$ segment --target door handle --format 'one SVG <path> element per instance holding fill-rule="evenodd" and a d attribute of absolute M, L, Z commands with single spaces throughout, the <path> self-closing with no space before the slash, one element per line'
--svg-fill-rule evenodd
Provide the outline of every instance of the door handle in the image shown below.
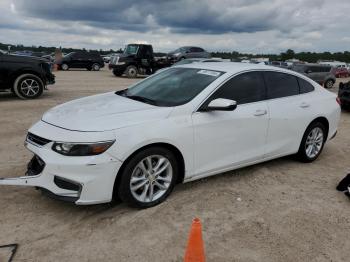
<path fill-rule="evenodd" d="M 309 104 L 305 102 L 301 103 L 300 106 L 302 108 L 306 108 L 310 107 L 310 104 Z"/>
<path fill-rule="evenodd" d="M 256 110 L 254 114 L 254 116 L 259 116 L 266 115 L 267 114 L 267 110 Z"/>

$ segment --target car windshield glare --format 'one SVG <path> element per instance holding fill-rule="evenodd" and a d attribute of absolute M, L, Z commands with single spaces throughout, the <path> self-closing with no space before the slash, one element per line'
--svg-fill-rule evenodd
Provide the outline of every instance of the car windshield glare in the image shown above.
<path fill-rule="evenodd" d="M 130 88 L 121 94 L 118 91 L 117 94 L 121 95 L 140 101 L 158 106 L 175 106 L 182 105 L 190 101 L 216 79 L 223 74 L 223 72 L 217 71 L 192 68 L 171 68 L 146 79 Z"/>

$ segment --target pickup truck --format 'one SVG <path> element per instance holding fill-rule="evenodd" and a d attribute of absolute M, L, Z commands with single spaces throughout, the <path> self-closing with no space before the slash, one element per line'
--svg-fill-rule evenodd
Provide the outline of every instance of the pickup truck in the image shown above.
<path fill-rule="evenodd" d="M 149 75 L 154 73 L 159 69 L 167 67 L 171 65 L 166 57 L 155 57 L 153 51 L 152 45 L 144 44 L 128 44 L 125 48 L 123 53 L 112 56 L 108 68 L 113 71 L 114 76 L 121 76 L 124 74 L 130 78 L 135 78 L 138 74 L 143 75 Z"/>

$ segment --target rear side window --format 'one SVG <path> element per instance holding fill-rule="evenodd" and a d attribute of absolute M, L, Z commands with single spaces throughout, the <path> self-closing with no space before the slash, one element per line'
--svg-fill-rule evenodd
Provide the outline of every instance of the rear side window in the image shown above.
<path fill-rule="evenodd" d="M 224 98 L 234 100 L 239 104 L 243 104 L 265 100 L 266 97 L 265 88 L 263 81 L 262 72 L 247 72 L 249 73 L 244 73 L 237 76 L 233 78 L 228 81 L 215 92 L 209 100 L 208 103 L 214 99 L 219 98 Z"/>
<path fill-rule="evenodd" d="M 267 87 L 267 93 L 268 99 L 271 99 L 297 95 L 299 94 L 299 87 L 298 82 L 296 77 L 288 74 L 277 72 L 265 72 L 264 74 Z"/>
<path fill-rule="evenodd" d="M 314 91 L 314 86 L 305 80 L 300 78 L 298 78 L 298 81 L 300 90 L 300 94 L 302 94 Z"/>

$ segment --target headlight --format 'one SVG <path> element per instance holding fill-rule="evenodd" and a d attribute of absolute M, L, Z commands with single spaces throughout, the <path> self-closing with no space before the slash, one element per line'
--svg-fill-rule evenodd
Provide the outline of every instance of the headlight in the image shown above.
<path fill-rule="evenodd" d="M 115 141 L 104 141 L 106 142 L 88 143 L 73 143 L 55 142 L 52 147 L 52 150 L 60 154 L 68 156 L 87 156 L 98 155 L 106 151 L 114 142 Z"/>

